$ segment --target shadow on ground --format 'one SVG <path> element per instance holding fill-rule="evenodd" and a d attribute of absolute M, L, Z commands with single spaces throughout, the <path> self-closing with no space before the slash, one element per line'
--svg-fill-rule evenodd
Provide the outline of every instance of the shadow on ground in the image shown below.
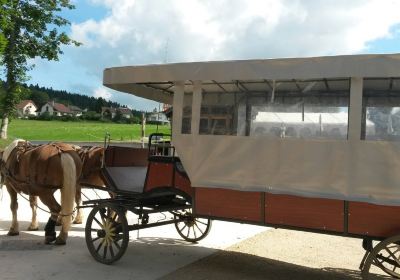
<path fill-rule="evenodd" d="M 224 279 L 246 279 L 291 280 L 295 279 L 314 280 L 322 280 L 361 279 L 360 271 L 336 268 L 330 268 L 316 269 L 260 257 L 253 255 L 235 252 L 225 251 L 219 251 L 219 252 L 203 259 L 197 261 L 172 273 L 161 278 L 162 280 L 177 279 L 203 280 Z M 375 274 L 370 276 L 370 280 L 392 279 L 392 278 Z"/>

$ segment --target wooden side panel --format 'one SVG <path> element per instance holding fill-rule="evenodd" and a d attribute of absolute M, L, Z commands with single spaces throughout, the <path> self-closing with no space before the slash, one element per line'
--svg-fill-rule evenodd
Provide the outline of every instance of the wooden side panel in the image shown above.
<path fill-rule="evenodd" d="M 195 187 L 195 210 L 196 214 L 216 217 L 230 219 L 240 220 L 245 221 L 258 222 L 262 223 L 262 216 L 261 212 L 263 211 L 261 203 L 261 193 L 257 192 L 246 192 L 222 189 L 206 188 L 201 188 Z"/>
<path fill-rule="evenodd" d="M 340 232 L 344 232 L 344 202 L 340 200 L 309 198 L 287 195 L 282 195 L 266 194 L 265 205 L 265 222 L 271 224 L 290 226 L 312 229 L 331 231 Z"/>
<path fill-rule="evenodd" d="M 193 197 L 194 192 L 194 188 L 191 187 L 191 183 L 188 177 L 186 176 L 184 176 L 180 173 L 176 171 L 175 172 L 175 187 L 183 191 L 192 197 Z"/>
<path fill-rule="evenodd" d="M 110 167 L 133 166 L 147 166 L 148 162 L 148 149 L 137 148 L 123 147 L 113 146 L 108 148 L 107 148 L 105 153 L 106 165 Z"/>
<path fill-rule="evenodd" d="M 389 237 L 400 233 L 400 206 L 384 206 L 358 202 L 349 202 L 349 233 L 378 237 Z"/>
<path fill-rule="evenodd" d="M 173 165 L 172 163 L 168 163 L 150 162 L 148 169 L 147 177 L 144 190 L 145 192 L 157 187 L 170 187 L 172 186 L 173 174 Z"/>

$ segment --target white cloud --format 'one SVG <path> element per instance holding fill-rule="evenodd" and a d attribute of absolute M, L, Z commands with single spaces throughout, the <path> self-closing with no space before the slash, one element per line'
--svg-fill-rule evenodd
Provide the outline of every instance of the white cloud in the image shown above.
<path fill-rule="evenodd" d="M 96 75 L 101 79 L 103 68 L 115 66 L 170 62 L 262 58 L 330 55 L 368 52 L 369 44 L 377 39 L 388 38 L 397 32 L 396 28 L 400 23 L 400 1 L 396 0 L 256 0 L 172 0 L 168 1 L 156 0 L 91 0 L 92 3 L 106 7 L 109 11 L 104 19 L 99 21 L 89 20 L 79 24 L 72 24 L 72 37 L 86 44 L 72 52 L 74 60 L 86 69 L 89 75 Z"/>
<path fill-rule="evenodd" d="M 94 90 L 93 95 L 94 97 L 99 98 L 101 97 L 102 98 L 106 100 L 110 100 L 112 97 L 112 95 L 106 88 L 102 87 L 98 87 L 98 88 Z"/>
<path fill-rule="evenodd" d="M 287 56 L 297 56 L 352 53 L 367 50 L 368 42 L 390 36 L 390 27 L 400 23 L 400 1 L 392 0 L 329 0 L 325 1 L 307 0 L 255 0 L 251 1 L 241 0 L 173 0 L 169 1 L 151 0 L 121 0 L 117 1 L 103 0 L 92 0 L 92 2 L 103 5 L 110 10 L 110 15 L 98 22 L 91 20 L 72 26 L 72 36 L 85 43 L 85 48 L 98 49 L 104 52 L 113 51 L 111 64 L 153 63 L 164 61 L 166 43 L 169 38 L 168 60 L 177 61 Z"/>

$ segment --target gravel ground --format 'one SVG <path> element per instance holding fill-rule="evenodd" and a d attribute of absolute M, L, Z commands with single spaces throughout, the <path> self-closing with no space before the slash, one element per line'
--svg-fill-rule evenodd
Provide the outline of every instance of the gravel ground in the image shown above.
<path fill-rule="evenodd" d="M 215 279 L 266 279 L 281 280 L 304 279 L 308 280 L 347 279 L 361 279 L 358 267 L 365 251 L 361 248 L 361 240 L 327 235 L 277 229 L 271 229 L 241 242 L 182 268 L 162 278 L 163 280 L 174 279 L 188 279 L 192 280 Z M 389 279 L 385 276 L 373 274 L 369 279 Z M 381 273 L 376 269 L 373 273 Z"/>

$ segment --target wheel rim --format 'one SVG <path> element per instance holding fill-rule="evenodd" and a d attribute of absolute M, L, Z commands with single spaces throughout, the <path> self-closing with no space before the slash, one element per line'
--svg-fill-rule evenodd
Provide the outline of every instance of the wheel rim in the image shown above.
<path fill-rule="evenodd" d="M 127 222 L 123 212 L 109 207 L 102 207 L 98 206 L 92 210 L 88 218 L 85 231 L 85 236 L 87 245 L 90 252 L 96 260 L 102 263 L 109 264 L 121 258 L 127 247 L 129 240 L 129 233 L 127 227 Z"/>
<path fill-rule="evenodd" d="M 396 235 L 388 238 L 378 243 L 372 250 L 369 254 L 363 266 L 362 271 L 362 275 L 364 278 L 368 278 L 369 272 L 372 265 L 376 266 L 389 275 L 400 280 L 400 235 Z"/>
<path fill-rule="evenodd" d="M 192 242 L 196 242 L 206 237 L 210 231 L 211 223 L 211 219 L 195 218 L 191 211 L 185 211 L 185 213 L 181 216 L 180 220 L 176 221 L 175 224 L 176 229 L 181 237 L 187 241 Z"/>
<path fill-rule="evenodd" d="M 372 263 L 373 264 L 381 269 L 388 274 L 394 277 L 399 278 L 400 278 L 400 246 L 395 243 L 391 243 L 384 246 L 383 245 L 381 249 L 374 257 Z"/>

